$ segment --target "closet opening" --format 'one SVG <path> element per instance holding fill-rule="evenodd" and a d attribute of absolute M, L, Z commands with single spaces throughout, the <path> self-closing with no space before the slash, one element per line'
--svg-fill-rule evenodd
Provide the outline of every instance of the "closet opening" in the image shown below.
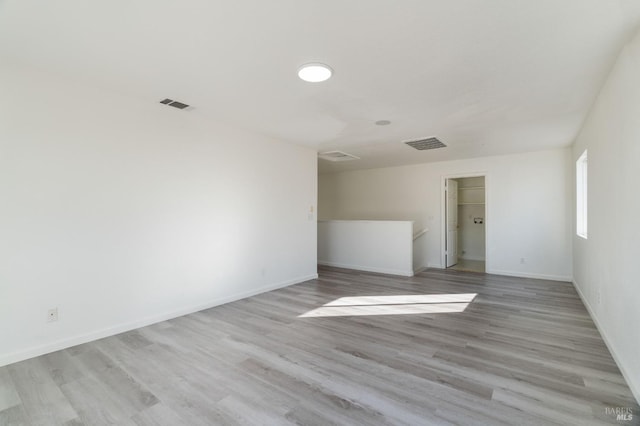
<path fill-rule="evenodd" d="M 486 197 L 486 175 L 472 176 L 448 177 L 443 179 L 444 206 L 443 247 L 443 264 L 448 269 L 477 272 L 486 272 L 486 214 L 487 210 Z"/>

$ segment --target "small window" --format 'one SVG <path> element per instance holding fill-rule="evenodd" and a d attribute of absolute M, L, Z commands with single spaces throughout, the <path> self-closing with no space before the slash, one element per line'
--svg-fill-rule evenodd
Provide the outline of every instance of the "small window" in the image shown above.
<path fill-rule="evenodd" d="M 576 223 L 576 231 L 578 236 L 587 239 L 587 215 L 588 205 L 587 201 L 588 185 L 588 166 L 587 153 L 586 149 L 576 162 L 576 203 L 577 201 L 576 210 L 577 214 Z"/>

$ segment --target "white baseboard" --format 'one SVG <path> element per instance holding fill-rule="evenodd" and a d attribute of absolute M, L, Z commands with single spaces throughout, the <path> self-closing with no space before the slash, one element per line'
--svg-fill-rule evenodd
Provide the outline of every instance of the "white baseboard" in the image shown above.
<path fill-rule="evenodd" d="M 532 273 L 511 271 L 499 270 L 492 269 L 485 272 L 491 274 L 509 276 L 525 278 L 529 278 L 549 280 L 556 281 L 569 282 L 573 281 L 571 276 L 565 276 L 551 275 Z"/>
<path fill-rule="evenodd" d="M 549 280 L 556 281 L 569 282 L 573 281 L 571 276 L 561 276 L 541 274 L 530 273 L 520 272 L 491 269 L 486 271 L 487 274 L 491 274 L 524 278 L 529 278 Z M 446 269 L 441 264 L 437 264 L 429 264 L 428 268 Z"/>
<path fill-rule="evenodd" d="M 215 299 L 204 303 L 188 306 L 126 323 L 108 327 L 79 335 L 74 336 L 7 354 L 0 355 L 0 367 L 38 356 L 110 336 L 189 314 L 263 293 L 318 278 L 318 273 L 261 287 L 253 290 Z"/>
<path fill-rule="evenodd" d="M 573 279 L 572 283 L 582 301 L 601 336 L 613 358 L 616 364 L 620 370 L 637 402 L 640 404 L 640 388 L 636 387 L 636 383 L 631 380 L 631 375 L 626 370 L 623 364 L 620 362 L 612 344 L 600 324 L 594 310 L 578 285 L 575 279 Z"/>
<path fill-rule="evenodd" d="M 393 269 L 381 268 L 366 266 L 347 264 L 338 263 L 334 262 L 318 260 L 318 264 L 321 265 L 349 269 L 358 270 L 370 272 L 380 273 L 392 275 L 397 275 L 410 277 L 414 275 L 414 271 L 410 269 L 408 270 Z"/>

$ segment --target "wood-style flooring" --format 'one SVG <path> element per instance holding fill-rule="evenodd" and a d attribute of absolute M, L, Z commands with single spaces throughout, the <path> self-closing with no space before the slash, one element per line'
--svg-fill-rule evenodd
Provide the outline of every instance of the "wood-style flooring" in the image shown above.
<path fill-rule="evenodd" d="M 485 261 L 479 261 L 463 259 L 459 259 L 458 263 L 448 268 L 453 270 L 471 272 L 480 272 L 485 273 Z"/>
<path fill-rule="evenodd" d="M 616 424 L 616 411 L 631 410 L 632 419 L 618 424 L 639 424 L 640 410 L 617 367 L 571 284 L 443 270 L 428 270 L 410 279 L 322 267 L 318 279 L 0 368 L 0 425 L 225 425 L 229 424 L 378 425 L 464 424 L 469 425 Z"/>

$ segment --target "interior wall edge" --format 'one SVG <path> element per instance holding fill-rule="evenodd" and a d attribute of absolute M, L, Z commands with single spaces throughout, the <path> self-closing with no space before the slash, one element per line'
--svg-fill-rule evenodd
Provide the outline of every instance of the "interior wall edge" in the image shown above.
<path fill-rule="evenodd" d="M 621 372 L 635 399 L 640 405 L 640 389 L 636 388 L 634 383 L 631 379 L 631 375 L 620 361 L 615 349 L 611 341 L 600 324 L 594 309 L 591 306 L 588 300 L 583 293 L 575 278 L 571 281 L 590 316 L 616 364 Z"/>
<path fill-rule="evenodd" d="M 318 273 L 268 285 L 253 290 L 211 300 L 207 302 L 184 307 L 160 314 L 150 316 L 137 320 L 62 339 L 52 342 L 7 354 L 0 355 L 0 367 L 71 347 L 126 332 L 132 330 L 218 306 L 270 291 L 290 286 L 318 278 Z"/>

